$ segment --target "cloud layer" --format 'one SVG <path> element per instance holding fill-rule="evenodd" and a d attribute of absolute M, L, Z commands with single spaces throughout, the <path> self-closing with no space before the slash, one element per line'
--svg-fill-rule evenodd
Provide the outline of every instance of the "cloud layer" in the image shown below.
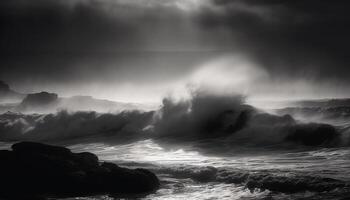
<path fill-rule="evenodd" d="M 350 71 L 348 67 L 349 59 L 349 48 L 350 18 L 347 11 L 350 7 L 350 3 L 344 0 L 332 1 L 318 1 L 314 0 L 302 1 L 284 0 L 280 1 L 270 0 L 265 1 L 249 0 L 180 0 L 166 1 L 156 0 L 118 1 L 102 0 L 66 0 L 52 1 L 34 0 L 29 2 L 22 0 L 14 0 L 0 2 L 0 55 L 1 59 L 0 78 L 14 85 L 23 92 L 42 89 L 56 91 L 64 95 L 70 95 L 78 93 L 106 98 L 129 100 L 151 100 L 198 71 L 206 63 L 223 55 L 242 55 L 267 75 L 265 79 L 260 81 L 255 90 L 270 95 L 277 95 L 286 91 L 292 91 L 293 95 L 303 95 L 315 91 L 308 96 L 348 96 L 346 88 Z"/>

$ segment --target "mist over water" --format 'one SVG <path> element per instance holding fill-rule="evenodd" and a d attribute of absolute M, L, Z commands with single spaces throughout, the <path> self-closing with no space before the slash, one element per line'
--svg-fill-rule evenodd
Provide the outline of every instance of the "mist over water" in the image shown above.
<path fill-rule="evenodd" d="M 40 141 L 52 141 L 87 136 L 107 136 L 121 138 L 126 137 L 134 139 L 147 138 L 164 140 L 185 141 L 210 140 L 210 139 L 223 140 L 227 143 L 236 143 L 261 146 L 285 144 L 292 143 L 298 145 L 314 146 L 321 145 L 347 145 L 348 141 L 340 140 L 346 127 L 337 127 L 330 124 L 298 121 L 288 114 L 282 115 L 270 114 L 246 104 L 244 99 L 241 95 L 215 94 L 205 90 L 196 90 L 191 92 L 189 99 L 175 100 L 170 97 L 163 100 L 163 105 L 159 110 L 151 111 L 125 111 L 118 113 L 107 113 L 63 111 L 50 114 L 24 114 L 7 112 L 0 116 L 1 122 L 2 138 L 10 140 L 16 139 Z"/>
<path fill-rule="evenodd" d="M 178 99 L 170 97 L 164 98 L 162 106 L 155 111 L 125 111 L 118 113 L 107 113 L 64 111 L 48 114 L 24 114 L 7 112 L 0 115 L 1 140 L 5 142 L 3 148 L 13 141 L 23 140 L 38 141 L 64 145 L 77 152 L 88 151 L 95 153 L 103 160 L 111 161 L 123 166 L 135 168 L 140 167 L 150 169 L 160 177 L 163 186 L 158 192 L 143 198 L 148 199 L 206 199 L 211 197 L 215 199 L 318 199 L 322 198 L 339 199 L 350 195 L 349 184 L 350 178 L 346 175 L 349 169 L 349 123 L 334 123 L 348 120 L 347 115 L 327 115 L 327 108 L 317 121 L 303 120 L 302 116 L 305 112 L 298 113 L 285 110 L 265 111 L 247 104 L 243 96 L 236 94 L 221 94 L 202 89 L 200 90 L 191 90 L 187 98 Z M 98 196 L 84 199 L 105 199 L 110 197 Z"/>

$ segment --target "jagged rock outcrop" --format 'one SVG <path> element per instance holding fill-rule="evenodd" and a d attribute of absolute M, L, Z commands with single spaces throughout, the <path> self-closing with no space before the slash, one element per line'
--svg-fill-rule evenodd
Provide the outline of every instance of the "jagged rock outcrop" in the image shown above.
<path fill-rule="evenodd" d="M 145 194 L 155 191 L 159 186 L 159 179 L 151 172 L 144 169 L 129 169 L 120 167 L 112 163 L 100 162 L 97 156 L 89 152 L 77 153 L 73 153 L 67 148 L 31 142 L 23 142 L 12 145 L 12 151 L 6 150 L 0 151 L 0 175 L 1 179 L 0 184 L 0 198 L 13 199 L 30 199 L 54 197 L 70 197 L 94 195 L 100 194 L 121 195 L 126 195 Z"/>
<path fill-rule="evenodd" d="M 16 110 L 24 112 L 29 111 L 45 111 L 50 110 L 55 111 L 56 106 L 59 102 L 58 95 L 54 93 L 42 92 L 38 93 L 29 94 L 26 96 Z"/>

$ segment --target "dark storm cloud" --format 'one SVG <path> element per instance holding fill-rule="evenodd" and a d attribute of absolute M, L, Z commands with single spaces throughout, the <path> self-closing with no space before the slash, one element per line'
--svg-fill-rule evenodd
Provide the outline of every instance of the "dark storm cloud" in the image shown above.
<path fill-rule="evenodd" d="M 68 53 L 78 51 L 94 51 L 93 47 L 99 49 L 108 47 L 109 42 L 117 42 L 119 48 L 125 46 L 125 40 L 130 45 L 131 41 L 136 39 L 133 27 L 121 20 L 112 16 L 103 9 L 101 5 L 94 1 L 80 1 L 74 0 L 68 3 L 70 1 L 56 1 L 50 0 L 46 1 L 36 0 L 30 2 L 18 0 L 12 1 L 2 1 L 0 4 L 1 14 L 1 52 L 11 54 L 38 54 L 50 52 L 51 53 Z"/>
<path fill-rule="evenodd" d="M 118 79 L 122 80 L 134 75 L 136 80 L 153 79 L 154 71 L 159 70 L 161 74 L 170 74 L 177 75 L 177 71 L 171 69 L 174 64 L 183 69 L 182 61 L 186 62 L 196 56 L 190 54 L 184 58 L 177 53 L 169 59 L 169 54 L 153 52 L 141 53 L 145 51 L 156 51 L 160 49 L 177 49 L 192 42 L 182 25 L 184 11 L 172 4 L 155 1 L 150 1 L 146 4 L 137 1 L 129 2 L 121 0 L 115 1 L 101 0 L 34 0 L 30 1 L 18 0 L 0 1 L 0 55 L 1 59 L 0 78 L 10 82 L 26 82 L 31 83 L 36 82 L 53 84 L 58 83 L 106 81 Z M 168 64 L 169 73 L 162 72 L 158 64 Z M 173 42 L 172 37 L 182 38 L 182 42 Z M 172 36 L 176 29 L 176 36 Z"/>
<path fill-rule="evenodd" d="M 350 70 L 349 66 L 350 60 L 349 49 L 350 41 L 349 37 L 350 33 L 350 2 L 345 0 L 338 0 L 334 1 L 324 0 L 307 0 L 303 1 L 287 0 L 212 0 L 215 7 L 208 8 L 202 12 L 200 19 L 201 23 L 209 30 L 218 29 L 227 29 L 233 35 L 236 47 L 240 48 L 244 52 L 250 55 L 267 68 L 274 75 L 286 75 L 290 77 L 310 74 L 319 78 L 333 78 L 341 81 L 347 78 L 350 74 Z"/>
<path fill-rule="evenodd" d="M 73 93 L 90 84 L 112 91 L 121 84 L 139 85 L 152 87 L 178 81 L 196 70 L 201 64 L 218 56 L 238 53 L 246 56 L 268 73 L 272 81 L 288 80 L 292 81 L 301 77 L 307 79 L 311 77 L 317 82 L 349 83 L 348 79 L 350 72 L 348 65 L 350 61 L 349 50 L 350 17 L 348 13 L 350 2 L 346 1 L 307 0 L 303 1 L 288 0 L 160 0 L 78 0 L 0 0 L 0 78 L 24 90 L 43 88 L 62 91 L 73 90 L 69 94 Z M 266 85 L 271 84 L 268 79 Z"/>
<path fill-rule="evenodd" d="M 119 48 L 126 46 L 126 41 L 130 44 L 137 39 L 131 27 L 120 20 L 113 18 L 100 7 L 97 3 L 93 4 L 93 1 L 61 1 L 47 0 L 49 1 L 35 0 L 30 2 L 21 0 L 12 0 L 10 1 L 1 1 L 0 6 L 0 47 L 2 63 L 0 73 L 3 79 L 27 79 L 40 79 L 54 81 L 57 79 L 63 80 L 72 78 L 71 75 L 74 74 L 76 69 L 72 69 L 73 65 L 82 61 L 91 55 L 101 52 L 110 47 L 109 44 L 117 44 Z"/>

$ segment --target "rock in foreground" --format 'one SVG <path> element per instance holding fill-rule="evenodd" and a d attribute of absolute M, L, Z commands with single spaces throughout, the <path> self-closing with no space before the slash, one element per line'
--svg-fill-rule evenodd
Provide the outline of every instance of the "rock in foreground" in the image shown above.
<path fill-rule="evenodd" d="M 27 199 L 51 197 L 65 197 L 84 196 L 101 194 L 122 195 L 131 195 L 148 193 L 156 190 L 159 186 L 159 180 L 154 174 L 147 170 L 143 169 L 129 169 L 120 167 L 114 164 L 105 162 L 101 163 L 96 155 L 87 152 L 81 153 L 73 153 L 67 148 L 48 145 L 30 142 L 22 142 L 12 145 L 12 151 L 4 150 L 0 151 L 0 175 L 1 179 L 0 184 L 0 198 L 17 199 Z"/>

